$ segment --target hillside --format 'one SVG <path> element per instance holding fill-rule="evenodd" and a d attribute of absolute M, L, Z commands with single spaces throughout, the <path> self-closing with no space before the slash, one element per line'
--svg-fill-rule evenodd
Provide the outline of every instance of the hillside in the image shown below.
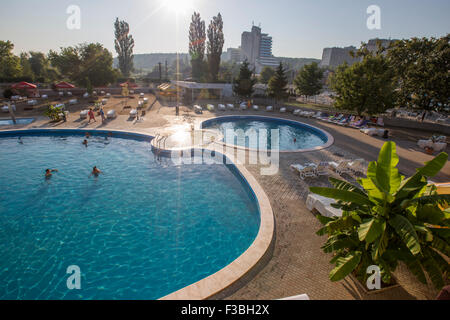
<path fill-rule="evenodd" d="M 134 54 L 134 68 L 137 70 L 141 69 L 150 71 L 157 65 L 161 62 L 164 67 L 166 59 L 169 66 L 176 60 L 177 54 L 175 53 L 151 53 L 147 54 Z M 179 56 L 182 60 L 188 58 L 188 54 L 184 53 L 180 53 Z M 118 67 L 118 59 L 114 57 L 114 67 Z"/>

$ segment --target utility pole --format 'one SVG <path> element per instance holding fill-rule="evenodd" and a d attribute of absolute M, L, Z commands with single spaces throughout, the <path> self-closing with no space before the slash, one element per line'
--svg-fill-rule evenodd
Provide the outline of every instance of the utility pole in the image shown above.
<path fill-rule="evenodd" d="M 162 68 L 161 64 L 162 66 L 161 62 L 158 63 L 159 67 L 159 76 L 160 82 L 162 79 Z"/>
<path fill-rule="evenodd" d="M 166 59 L 165 61 L 165 77 L 167 81 L 168 79 L 168 63 Z"/>

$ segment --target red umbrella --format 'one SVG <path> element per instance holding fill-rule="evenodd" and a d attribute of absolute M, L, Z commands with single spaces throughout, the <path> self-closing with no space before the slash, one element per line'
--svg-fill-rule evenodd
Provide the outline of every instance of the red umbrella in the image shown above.
<path fill-rule="evenodd" d="M 67 82 L 63 81 L 57 84 L 55 84 L 55 88 L 60 89 L 71 89 L 75 88 L 75 86 Z"/>
<path fill-rule="evenodd" d="M 36 85 L 29 83 L 25 82 L 22 82 L 15 84 L 11 86 L 11 88 L 16 89 L 36 89 L 37 87 Z"/>
<path fill-rule="evenodd" d="M 123 86 L 128 85 L 128 88 L 134 88 L 138 87 L 138 85 L 134 83 L 132 83 L 128 81 L 126 82 L 125 82 L 119 85 L 122 87 L 125 87 Z"/>

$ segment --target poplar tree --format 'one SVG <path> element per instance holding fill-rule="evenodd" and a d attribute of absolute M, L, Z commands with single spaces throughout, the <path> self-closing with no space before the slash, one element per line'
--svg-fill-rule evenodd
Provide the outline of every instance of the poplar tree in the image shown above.
<path fill-rule="evenodd" d="M 223 27 L 223 22 L 222 17 L 219 12 L 218 15 L 213 18 L 209 25 L 207 34 L 208 38 L 207 49 L 207 59 L 208 63 L 209 73 L 210 80 L 214 82 L 218 80 L 218 75 L 220 67 L 221 56 L 223 51 L 224 40 Z"/>
<path fill-rule="evenodd" d="M 133 69 L 133 55 L 134 41 L 133 37 L 129 33 L 130 29 L 128 23 L 124 21 L 120 21 L 117 17 L 115 23 L 115 49 L 118 55 L 119 64 L 119 68 L 124 76 L 127 77 L 129 76 Z"/>

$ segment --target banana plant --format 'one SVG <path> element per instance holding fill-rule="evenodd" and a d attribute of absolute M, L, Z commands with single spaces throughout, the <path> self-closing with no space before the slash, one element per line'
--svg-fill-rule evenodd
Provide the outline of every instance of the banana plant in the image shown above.
<path fill-rule="evenodd" d="M 450 209 L 446 209 L 450 203 L 450 195 L 438 195 L 435 186 L 428 183 L 428 179 L 437 175 L 447 162 L 449 156 L 445 153 L 441 153 L 423 167 L 416 170 L 415 174 L 407 179 L 399 173 L 397 167 L 399 160 L 394 142 L 386 142 L 380 151 L 378 160 L 369 164 L 366 178 L 358 180 L 359 187 L 338 179 L 330 178 L 330 182 L 334 188 L 311 187 L 310 192 L 336 200 L 332 206 L 342 210 L 342 217 L 328 217 L 317 215 L 323 226 L 316 234 L 329 236 L 322 248 L 325 253 L 335 253 L 330 262 L 336 266 L 329 274 L 330 281 L 340 281 L 353 272 L 360 281 L 365 283 L 368 276 L 366 271 L 369 266 L 376 265 L 380 268 L 382 282 L 390 284 L 392 275 L 399 262 L 403 262 L 419 281 L 426 284 L 429 278 L 437 289 L 441 289 L 449 278 L 450 270 L 448 262 L 450 255 Z"/>

